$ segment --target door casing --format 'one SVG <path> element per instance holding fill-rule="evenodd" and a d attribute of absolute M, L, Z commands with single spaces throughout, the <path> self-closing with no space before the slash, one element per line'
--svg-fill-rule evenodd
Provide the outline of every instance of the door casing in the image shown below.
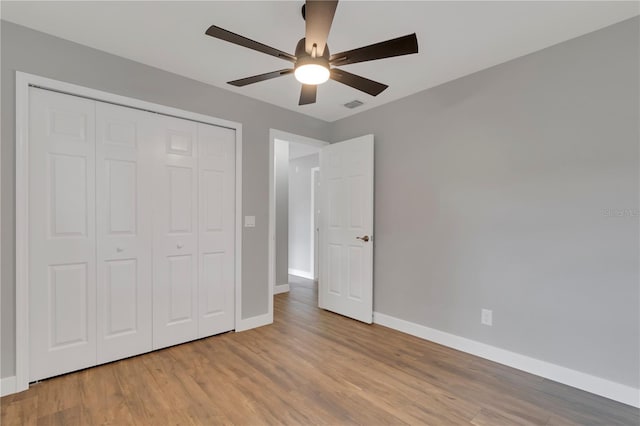
<path fill-rule="evenodd" d="M 310 241 L 311 247 L 311 271 L 316 281 L 319 279 L 319 215 L 317 213 L 320 207 L 318 200 L 319 196 L 319 167 L 313 167 L 311 171 L 311 231 L 310 229 L 311 237 Z"/>

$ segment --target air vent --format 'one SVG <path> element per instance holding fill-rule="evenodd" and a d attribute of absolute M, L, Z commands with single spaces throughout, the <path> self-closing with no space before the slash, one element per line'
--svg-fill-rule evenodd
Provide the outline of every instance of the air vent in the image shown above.
<path fill-rule="evenodd" d="M 358 100 L 353 100 L 343 105 L 347 108 L 352 109 L 362 106 L 363 104 L 364 103 Z"/>

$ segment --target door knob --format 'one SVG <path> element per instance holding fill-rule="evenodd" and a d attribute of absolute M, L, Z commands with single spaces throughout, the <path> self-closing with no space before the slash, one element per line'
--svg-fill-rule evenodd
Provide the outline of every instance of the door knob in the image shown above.
<path fill-rule="evenodd" d="M 368 242 L 370 238 L 368 237 L 370 236 L 366 235 L 362 237 L 356 237 L 356 239 L 359 239 L 365 242 Z"/>
<path fill-rule="evenodd" d="M 182 249 L 183 248 L 183 244 L 182 243 L 178 243 L 177 246 L 178 249 Z"/>
<path fill-rule="evenodd" d="M 117 247 L 116 250 L 118 252 L 122 252 L 124 249 L 121 247 Z"/>

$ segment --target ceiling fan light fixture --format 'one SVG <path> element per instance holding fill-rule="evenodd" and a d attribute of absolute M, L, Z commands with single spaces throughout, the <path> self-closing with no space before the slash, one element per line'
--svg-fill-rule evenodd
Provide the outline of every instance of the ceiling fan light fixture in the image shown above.
<path fill-rule="evenodd" d="M 300 83 L 310 85 L 318 85 L 324 83 L 329 79 L 330 75 L 329 63 L 327 59 L 322 57 L 316 58 L 309 56 L 303 56 L 297 60 L 294 73 L 295 77 Z"/>
<path fill-rule="evenodd" d="M 304 84 L 313 85 L 317 85 L 321 84 L 325 82 L 329 79 L 330 73 L 329 69 L 319 64 L 314 64 L 310 63 L 297 67 L 294 74 L 296 78 L 300 83 Z"/>

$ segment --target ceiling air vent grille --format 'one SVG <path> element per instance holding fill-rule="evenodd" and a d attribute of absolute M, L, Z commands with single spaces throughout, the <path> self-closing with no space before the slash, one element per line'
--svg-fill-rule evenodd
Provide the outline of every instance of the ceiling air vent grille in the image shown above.
<path fill-rule="evenodd" d="M 343 105 L 347 108 L 352 109 L 362 106 L 363 104 L 364 103 L 358 100 L 353 100 Z"/>

